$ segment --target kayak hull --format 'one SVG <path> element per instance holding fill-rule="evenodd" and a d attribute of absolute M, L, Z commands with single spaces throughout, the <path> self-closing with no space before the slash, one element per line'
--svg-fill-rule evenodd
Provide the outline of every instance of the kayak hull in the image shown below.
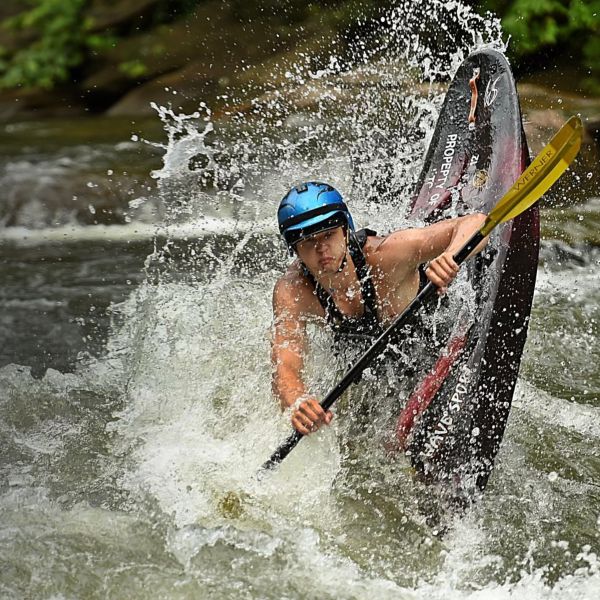
<path fill-rule="evenodd" d="M 488 480 L 505 431 L 526 337 L 536 277 L 539 249 L 539 210 L 536 204 L 514 220 L 498 227 L 492 234 L 487 248 L 481 255 L 464 263 L 473 297 L 453 314 L 449 336 L 433 367 L 420 379 L 398 419 L 396 429 L 397 444 L 408 454 L 415 469 L 426 482 L 445 484 L 463 493 L 483 490 Z M 481 50 L 470 55 L 459 68 L 448 90 L 409 210 L 408 218 L 431 223 L 446 218 L 474 212 L 488 213 L 528 165 L 529 158 L 515 82 L 505 56 L 493 50 Z"/>

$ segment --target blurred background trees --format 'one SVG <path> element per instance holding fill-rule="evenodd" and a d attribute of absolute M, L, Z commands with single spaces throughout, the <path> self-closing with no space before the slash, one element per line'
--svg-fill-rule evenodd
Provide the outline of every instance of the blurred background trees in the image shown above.
<path fill-rule="evenodd" d="M 267 63 L 275 56 L 302 50 L 318 56 L 319 47 L 326 41 L 344 53 L 344 39 L 369 34 L 369 18 L 373 27 L 386 27 L 373 19 L 395 3 L 391 0 L 324 0 L 317 2 L 296 0 L 3 0 L 0 12 L 0 93 L 13 98 L 24 94 L 34 105 L 42 103 L 42 94 L 50 90 L 62 90 L 60 97 L 94 112 L 106 110 L 141 84 L 156 80 L 157 91 L 179 78 L 189 80 L 189 93 L 194 94 L 218 89 L 237 77 L 247 82 L 253 75 L 261 79 L 255 65 Z M 573 89 L 590 94 L 600 94 L 600 0 L 483 0 L 469 3 L 479 13 L 490 11 L 501 17 L 505 33 L 511 36 L 509 55 L 518 74 L 550 76 L 544 69 L 560 67 L 561 77 Z M 251 72 L 244 79 L 242 71 Z"/>
<path fill-rule="evenodd" d="M 572 82 L 579 80 L 582 89 L 600 95 L 600 0 L 483 0 L 479 2 L 471 2 L 480 12 L 488 10 L 501 17 L 504 31 L 512 37 L 510 52 L 516 62 L 517 68 L 531 72 L 541 71 L 552 65 L 560 64 L 564 70 L 570 69 L 573 75 Z"/>

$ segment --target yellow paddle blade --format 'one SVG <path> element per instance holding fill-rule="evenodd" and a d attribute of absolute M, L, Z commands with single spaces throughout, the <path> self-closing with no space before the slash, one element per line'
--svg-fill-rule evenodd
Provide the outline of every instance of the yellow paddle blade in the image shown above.
<path fill-rule="evenodd" d="M 529 208 L 552 186 L 569 166 L 579 151 L 581 144 L 583 129 L 581 120 L 577 115 L 569 119 L 548 144 L 534 159 L 530 165 L 508 191 L 499 201 L 489 215 L 480 231 L 484 236 L 489 234 L 495 226 L 514 218 Z"/>

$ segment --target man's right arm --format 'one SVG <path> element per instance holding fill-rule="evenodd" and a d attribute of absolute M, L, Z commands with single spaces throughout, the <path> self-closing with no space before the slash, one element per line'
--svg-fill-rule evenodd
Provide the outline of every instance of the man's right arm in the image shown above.
<path fill-rule="evenodd" d="M 273 370 L 272 386 L 274 395 L 279 400 L 282 410 L 294 405 L 296 399 L 306 394 L 306 390 L 301 377 L 305 340 L 305 322 L 300 313 L 298 304 L 292 296 L 292 284 L 284 278 L 279 280 L 275 287 L 273 297 L 273 306 L 274 318 L 271 355 Z"/>
<path fill-rule="evenodd" d="M 275 287 L 273 297 L 274 324 L 272 338 L 272 362 L 273 370 L 272 389 L 283 410 L 293 406 L 300 400 L 300 404 L 293 409 L 292 424 L 300 433 L 307 435 L 317 430 L 321 424 L 331 422 L 332 415 L 329 411 L 325 413 L 316 399 L 309 394 L 302 379 L 303 359 L 306 342 L 306 327 L 307 307 L 303 305 L 311 300 L 303 297 L 304 290 L 294 285 L 294 282 L 285 277 L 278 281 Z"/>

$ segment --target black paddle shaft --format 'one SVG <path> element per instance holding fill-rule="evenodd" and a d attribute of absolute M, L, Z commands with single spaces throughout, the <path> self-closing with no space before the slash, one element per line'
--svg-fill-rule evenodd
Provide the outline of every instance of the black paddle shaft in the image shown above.
<path fill-rule="evenodd" d="M 433 283 L 429 282 L 411 302 L 401 314 L 397 316 L 383 333 L 376 339 L 372 345 L 358 360 L 331 391 L 327 395 L 319 404 L 326 412 L 353 382 L 358 382 L 363 372 L 377 356 L 381 354 L 387 346 L 390 339 L 395 332 L 406 323 L 411 316 L 435 296 L 437 288 Z M 266 462 L 262 465 L 261 470 L 271 470 L 284 460 L 287 456 L 304 436 L 296 430 L 277 448 L 277 449 Z M 468 241 L 458 253 L 453 256 L 455 262 L 459 265 L 463 262 L 484 238 L 479 230 Z"/>

